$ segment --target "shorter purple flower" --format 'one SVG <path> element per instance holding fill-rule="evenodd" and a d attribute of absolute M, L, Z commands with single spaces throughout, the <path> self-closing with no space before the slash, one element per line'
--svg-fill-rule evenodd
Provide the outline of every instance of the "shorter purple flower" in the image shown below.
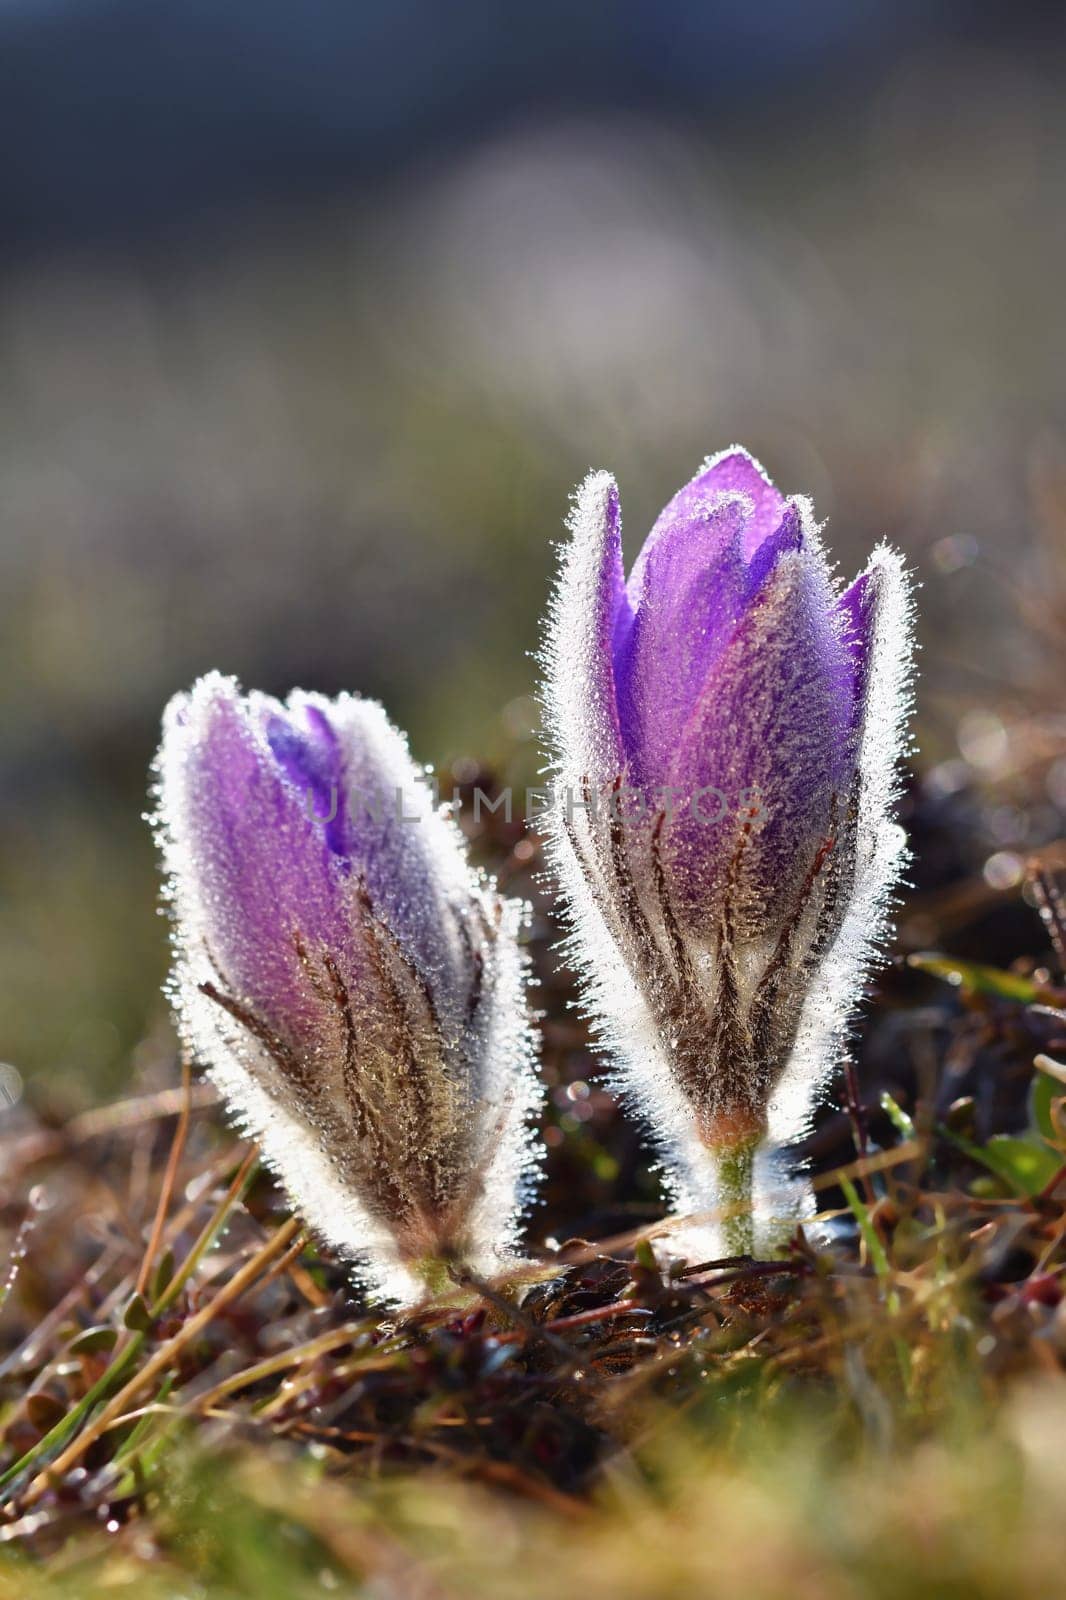
<path fill-rule="evenodd" d="M 805 1131 L 816 1092 L 834 1066 L 863 977 L 886 931 L 890 895 L 904 855 L 903 835 L 891 819 L 907 710 L 911 654 L 907 582 L 899 557 L 882 545 L 849 589 L 835 585 L 808 502 L 782 496 L 747 452 L 735 447 L 711 459 L 662 513 L 625 581 L 617 488 L 607 473 L 591 474 L 578 493 L 548 626 L 543 697 L 560 799 L 552 820 L 552 857 L 568 899 L 576 957 L 584 970 L 589 1004 L 628 1090 L 659 1135 L 681 1204 L 728 1199 L 755 1164 L 756 1213 L 770 1209 L 774 1148 Z M 729 1242 L 751 1244 L 756 1233 L 741 1225 Z"/>
<path fill-rule="evenodd" d="M 333 701 L 297 691 L 284 704 L 211 673 L 167 707 L 158 765 L 158 826 L 174 923 L 175 964 L 170 991 L 184 1041 L 206 1065 L 247 1133 L 256 1139 L 309 1224 L 354 1261 L 387 1296 L 405 1301 L 446 1282 L 449 1262 L 494 1272 L 507 1260 L 536 1159 L 528 1121 L 539 1099 L 526 997 L 527 969 L 517 940 L 524 909 L 475 875 L 465 861 L 460 831 L 435 806 L 402 738 L 377 704 L 344 694 Z"/>

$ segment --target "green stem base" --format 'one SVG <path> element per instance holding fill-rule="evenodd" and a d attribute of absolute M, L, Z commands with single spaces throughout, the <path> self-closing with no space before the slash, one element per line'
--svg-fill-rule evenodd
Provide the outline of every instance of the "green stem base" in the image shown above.
<path fill-rule="evenodd" d="M 721 1201 L 726 1214 L 722 1221 L 722 1235 L 728 1254 L 754 1256 L 756 1248 L 753 1190 L 755 1157 L 761 1140 L 756 1138 L 726 1147 L 719 1147 L 710 1151 L 715 1166 Z"/>

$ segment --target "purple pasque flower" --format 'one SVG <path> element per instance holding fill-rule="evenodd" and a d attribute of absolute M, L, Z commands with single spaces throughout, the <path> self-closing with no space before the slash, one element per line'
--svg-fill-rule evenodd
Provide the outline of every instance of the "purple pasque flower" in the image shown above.
<path fill-rule="evenodd" d="M 557 783 L 550 850 L 569 904 L 573 952 L 584 972 L 589 1003 L 627 1089 L 660 1137 L 679 1200 L 686 1205 L 735 1193 L 737 1173 L 756 1165 L 756 1212 L 771 1205 L 772 1149 L 805 1131 L 815 1093 L 833 1067 L 864 973 L 885 931 L 890 893 L 905 853 L 901 831 L 890 821 L 909 696 L 911 650 L 907 580 L 899 557 L 882 545 L 852 586 L 840 591 L 823 552 L 808 502 L 781 495 L 752 456 L 736 446 L 709 460 L 663 511 L 626 581 L 623 571 L 618 490 L 609 474 L 593 473 L 578 491 L 547 628 L 543 697 Z"/>
<path fill-rule="evenodd" d="M 470 870 L 456 823 L 437 810 L 402 738 L 378 704 L 346 694 L 333 700 L 297 691 L 283 704 L 263 694 L 242 695 L 235 680 L 211 673 L 169 703 L 157 765 L 158 825 L 174 922 L 175 963 L 170 990 L 181 1031 L 312 1227 L 350 1258 L 391 1298 L 407 1300 L 446 1280 L 448 1262 L 497 1271 L 513 1242 L 536 1155 L 527 1123 L 538 1098 L 526 996 L 527 970 L 517 937 L 524 910 Z"/>

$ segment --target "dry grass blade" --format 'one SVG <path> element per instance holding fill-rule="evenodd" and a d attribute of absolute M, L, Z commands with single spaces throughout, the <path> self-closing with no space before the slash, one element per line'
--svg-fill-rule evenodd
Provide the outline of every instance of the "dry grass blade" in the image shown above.
<path fill-rule="evenodd" d="M 51 1483 L 59 1479 L 75 1465 L 88 1449 L 123 1413 L 141 1391 L 172 1366 L 183 1349 L 205 1329 L 224 1307 L 239 1297 L 260 1275 L 272 1259 L 285 1249 L 300 1227 L 299 1219 L 292 1218 L 281 1226 L 251 1259 L 243 1265 L 204 1308 L 185 1322 L 169 1341 L 162 1345 L 91 1421 L 66 1450 L 30 1483 L 22 1499 L 23 1507 L 31 1508 Z"/>
<path fill-rule="evenodd" d="M 170 1150 L 156 1209 L 153 1225 L 136 1282 L 136 1293 L 144 1294 L 157 1255 L 171 1201 L 175 1182 L 185 1147 L 191 1113 L 191 1065 L 186 1055 L 182 1057 L 182 1084 L 183 1102 Z"/>

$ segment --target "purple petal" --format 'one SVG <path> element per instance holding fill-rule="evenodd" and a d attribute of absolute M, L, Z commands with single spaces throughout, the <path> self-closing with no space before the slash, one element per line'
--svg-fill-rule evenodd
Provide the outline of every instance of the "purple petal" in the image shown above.
<path fill-rule="evenodd" d="M 458 915 L 470 904 L 470 881 L 457 826 L 437 812 L 434 798 L 412 760 L 404 737 L 393 727 L 379 704 L 344 694 L 331 702 L 316 696 L 293 696 L 290 703 L 328 716 L 340 757 L 340 807 L 346 807 L 345 836 L 353 869 L 364 884 L 377 917 L 389 926 L 426 982 L 445 1021 L 465 1003 L 468 991 L 468 953 L 459 932 Z"/>
<path fill-rule="evenodd" d="M 370 949 L 361 898 L 367 896 L 375 918 L 396 939 L 425 982 L 444 1026 L 458 1030 L 469 993 L 468 955 L 459 923 L 470 902 L 470 882 L 454 824 L 440 816 L 406 746 L 379 706 L 348 695 L 335 701 L 295 692 L 284 706 L 263 694 L 242 697 L 235 683 L 214 675 L 171 704 L 167 713 L 161 771 L 187 937 L 202 944 L 221 984 L 294 1043 L 313 1048 L 321 1033 L 321 1015 L 300 950 L 330 953 L 354 1002 L 379 1007 L 380 966 Z"/>
<path fill-rule="evenodd" d="M 743 447 L 733 446 L 707 460 L 700 472 L 674 498 L 663 512 L 658 522 L 668 523 L 678 517 L 684 517 L 722 494 L 742 494 L 750 500 L 752 509 L 745 533 L 744 556 L 749 561 L 762 542 L 778 528 L 785 513 L 787 503 L 758 462 Z"/>
<path fill-rule="evenodd" d="M 882 702 L 874 718 L 885 722 L 892 704 L 907 702 L 906 672 L 901 662 L 908 656 L 910 634 L 906 574 L 897 555 L 883 546 L 875 551 L 868 566 L 838 599 L 833 613 L 845 652 L 845 669 L 842 680 L 852 708 L 851 725 L 856 749 L 863 738 L 871 715 L 871 695 L 878 694 Z M 885 755 L 868 752 L 863 760 L 880 766 Z M 883 735 L 888 743 L 897 738 L 898 730 Z M 897 705 L 895 714 L 897 724 L 901 714 Z"/>
<path fill-rule="evenodd" d="M 804 877 L 833 827 L 834 804 L 847 800 L 840 787 L 850 772 L 852 702 L 846 688 L 845 650 L 830 620 L 831 598 L 824 562 L 815 552 L 786 553 L 713 666 L 678 745 L 670 776 L 675 796 L 676 819 L 663 835 L 674 906 L 684 925 L 707 934 L 715 928 L 727 889 L 742 933 L 751 936 L 780 926 L 790 914 Z M 695 797 L 702 788 L 712 790 L 697 803 Z"/>
<path fill-rule="evenodd" d="M 804 540 L 803 520 L 799 507 L 793 502 L 787 502 L 778 527 L 763 539 L 750 556 L 748 568 L 748 594 L 753 596 L 773 571 L 785 553 L 802 549 Z"/>
<path fill-rule="evenodd" d="M 349 811 L 344 790 L 343 762 L 337 735 L 323 709 L 317 705 L 294 696 L 289 709 L 279 708 L 275 702 L 258 697 L 261 725 L 276 760 L 323 824 L 327 846 L 338 856 L 348 856 L 352 844 Z"/>
<path fill-rule="evenodd" d="M 803 547 L 803 519 L 796 503 L 784 500 L 745 451 L 734 450 L 719 457 L 678 494 L 659 517 L 635 565 L 627 589 L 633 617 L 624 628 L 616 628 L 614 654 L 621 730 L 635 783 L 661 783 L 703 683 L 745 609 L 786 552 Z"/>
<path fill-rule="evenodd" d="M 699 687 L 740 616 L 747 589 L 747 571 L 743 556 L 746 505 L 736 498 L 715 498 L 670 518 L 660 517 L 635 566 L 627 589 L 634 615 L 627 630 L 617 630 L 614 653 L 621 729 L 634 783 L 662 781 Z"/>
<path fill-rule="evenodd" d="M 308 815 L 303 794 L 280 766 L 234 682 L 213 674 L 171 705 L 166 715 L 162 765 L 168 827 L 180 855 L 179 876 L 187 907 L 196 911 L 184 917 L 186 938 L 202 941 L 219 983 L 274 1025 L 306 1023 L 309 1036 L 314 1036 L 314 1020 L 294 936 L 337 952 L 343 968 L 351 968 L 353 955 L 344 884 L 320 822 Z"/>
<path fill-rule="evenodd" d="M 854 706 L 853 725 L 857 732 L 861 723 L 875 632 L 880 588 L 880 574 L 868 571 L 860 575 L 836 602 L 835 613 L 841 628 L 841 637 L 845 652 L 846 663 L 845 684 Z"/>

